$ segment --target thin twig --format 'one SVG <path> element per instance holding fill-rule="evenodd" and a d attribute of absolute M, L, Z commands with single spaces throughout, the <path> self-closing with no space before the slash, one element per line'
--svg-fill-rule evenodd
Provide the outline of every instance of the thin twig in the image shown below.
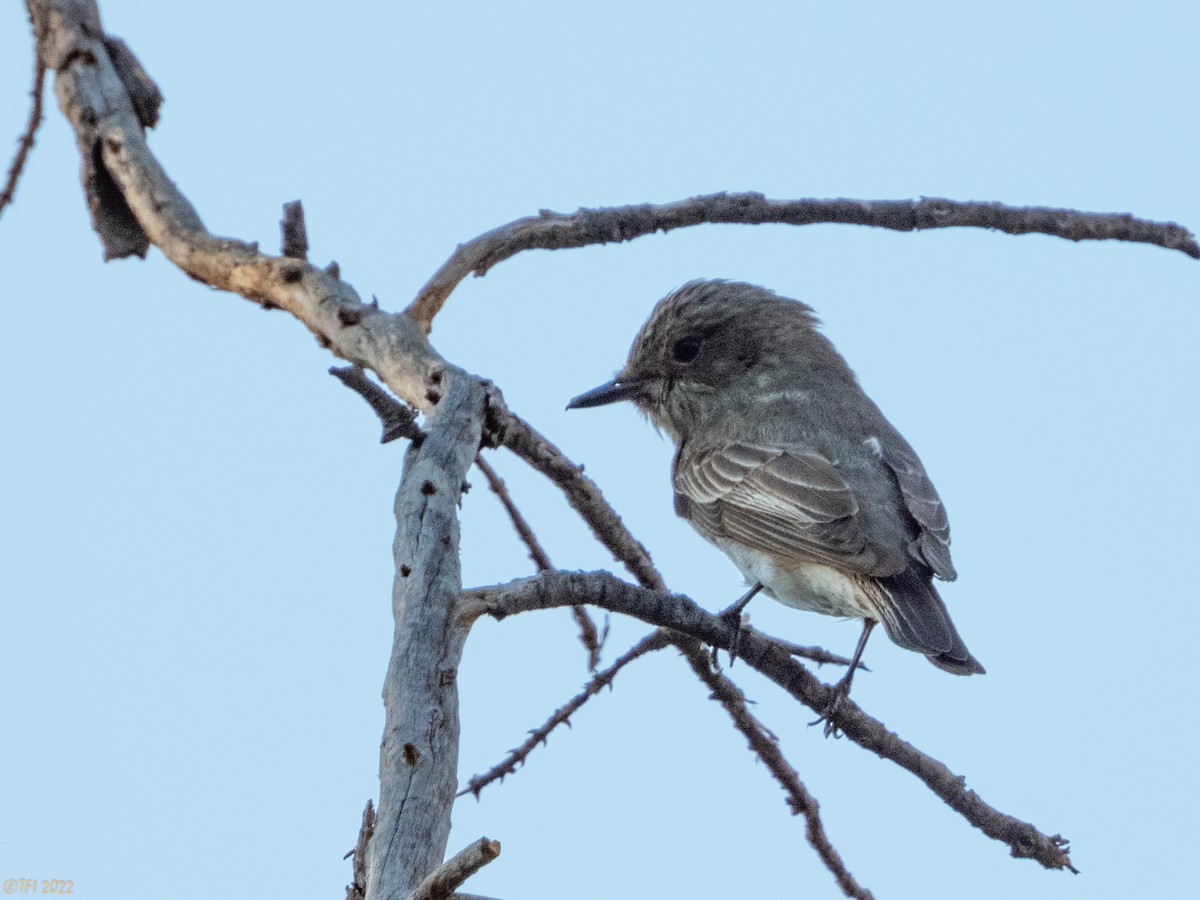
<path fill-rule="evenodd" d="M 530 557 L 539 572 L 551 570 L 553 566 L 529 524 L 513 501 L 505 483 L 481 454 L 476 457 L 476 465 L 484 475 L 492 492 L 497 496 L 506 511 L 515 530 L 530 552 Z M 598 665 L 602 648 L 596 627 L 583 606 L 573 606 L 570 611 L 579 631 L 580 640 L 587 652 L 588 670 L 593 672 Z"/>
<path fill-rule="evenodd" d="M 328 372 L 362 397 L 377 415 L 382 425 L 381 443 L 387 443 L 402 437 L 407 438 L 419 445 L 426 435 L 415 425 L 416 413 L 367 377 L 360 366 L 343 367 L 331 367 Z"/>
<path fill-rule="evenodd" d="M 849 666 L 850 659 L 830 652 L 818 646 L 801 645 L 773 637 L 771 639 L 782 649 L 794 656 L 806 659 L 819 665 L 828 664 L 844 666 Z M 862 671 L 870 671 L 869 667 L 860 661 L 857 668 Z"/>
<path fill-rule="evenodd" d="M 585 602 L 687 635 L 710 646 L 730 649 L 736 630 L 685 596 L 642 588 L 623 582 L 606 572 L 580 573 L 552 572 L 498 586 L 464 592 L 462 614 L 467 617 L 486 613 L 498 619 L 519 612 Z M 850 698 L 843 698 L 834 719 L 847 738 L 915 775 L 939 798 L 985 834 L 1008 845 L 1013 857 L 1034 859 L 1047 868 L 1075 870 L 1069 858 L 1068 842 L 1059 835 L 1045 835 L 1032 825 L 993 808 L 966 786 L 965 779 L 954 774 L 948 767 L 902 739 L 864 711 Z M 833 696 L 832 690 L 776 644 L 753 629 L 741 629 L 738 657 L 814 711 L 824 712 Z"/>
<path fill-rule="evenodd" d="M 631 240 L 641 236 L 705 223 L 776 224 L 804 225 L 834 223 L 865 225 L 901 231 L 914 231 L 951 227 L 979 227 L 1015 234 L 1040 233 L 1076 241 L 1109 239 L 1152 244 L 1200 258 L 1200 246 L 1187 230 L 1172 222 L 1155 222 L 1119 213 L 1095 213 L 1043 207 L 1015 207 L 990 202 L 959 202 L 946 199 L 892 200 L 811 199 L 773 200 L 754 192 L 709 194 L 671 203 L 583 209 L 569 215 L 542 209 L 538 215 L 515 220 L 461 244 L 421 290 L 407 311 L 428 334 L 432 321 L 455 287 L 470 274 L 481 276 L 497 264 L 525 250 L 572 248 Z"/>
<path fill-rule="evenodd" d="M 18 148 L 10 165 L 4 189 L 0 194 L 0 213 L 14 199 L 16 188 L 22 174 L 27 158 L 34 144 L 37 130 L 43 118 L 42 96 L 43 98 L 46 68 L 39 57 L 35 55 L 33 84 L 31 89 L 32 103 L 29 118 L 22 134 L 18 141 Z"/>
<path fill-rule="evenodd" d="M 727 678 L 713 671 L 708 663 L 708 655 L 702 653 L 696 658 L 686 656 L 696 675 L 710 687 L 714 698 L 721 702 L 737 728 L 747 739 L 752 750 L 766 766 L 784 790 L 793 813 L 805 817 L 807 838 L 846 896 L 860 900 L 874 900 L 871 892 L 857 883 L 826 835 L 819 813 L 819 805 L 803 783 L 798 774 L 783 755 L 774 736 L 748 711 L 741 691 Z"/>
<path fill-rule="evenodd" d="M 501 847 L 499 842 L 482 837 L 445 862 L 426 877 L 410 895 L 410 900 L 448 900 L 459 886 L 481 868 L 494 860 L 500 855 Z"/>
<path fill-rule="evenodd" d="M 583 473 L 583 468 L 569 460 L 561 450 L 516 414 L 509 412 L 503 438 L 504 445 L 559 487 L 568 501 L 592 531 L 594 535 L 644 587 L 665 591 L 665 584 L 644 546 L 634 538 L 595 483 Z"/>
<path fill-rule="evenodd" d="M 529 732 L 529 737 L 502 760 L 482 775 L 473 776 L 457 796 L 472 794 L 478 798 L 484 787 L 513 773 L 523 764 L 530 753 L 540 744 L 545 744 L 551 731 L 560 725 L 570 725 L 569 718 L 604 687 L 610 687 L 616 674 L 629 663 L 646 654 L 672 644 L 672 637 L 660 629 L 646 636 L 607 668 L 593 676 L 581 692 L 555 711 L 544 724 Z"/>
<path fill-rule="evenodd" d="M 492 492 L 498 497 L 519 537 L 529 550 L 531 559 L 539 572 L 548 571 L 554 568 L 547 555 L 527 521 L 515 505 L 505 483 L 481 454 L 475 460 L 476 465 L 484 475 Z"/>

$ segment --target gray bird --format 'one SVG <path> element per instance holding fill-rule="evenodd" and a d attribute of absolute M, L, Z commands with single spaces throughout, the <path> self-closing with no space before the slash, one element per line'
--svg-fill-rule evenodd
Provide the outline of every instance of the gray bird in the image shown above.
<path fill-rule="evenodd" d="M 948 520 L 940 498 L 913 449 L 862 390 L 852 369 L 822 333 L 811 307 L 746 282 L 691 281 L 660 301 L 635 339 L 624 369 L 610 382 L 572 399 L 568 410 L 630 400 L 677 445 L 673 471 L 676 513 L 729 556 L 754 587 L 733 610 L 740 622 L 741 607 L 760 589 L 786 606 L 865 621 L 851 665 L 824 714 L 827 733 L 832 730 L 832 717 L 849 687 L 873 626 L 880 622 L 896 645 L 921 653 L 941 669 L 959 676 L 985 672 L 963 643 L 931 579 L 954 580 Z"/>

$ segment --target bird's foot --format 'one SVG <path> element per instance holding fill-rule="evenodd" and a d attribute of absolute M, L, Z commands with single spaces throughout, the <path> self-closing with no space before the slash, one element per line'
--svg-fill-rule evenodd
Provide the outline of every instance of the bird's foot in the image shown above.
<path fill-rule="evenodd" d="M 734 633 L 729 650 L 731 668 L 736 659 L 743 631 L 743 612 L 750 601 L 763 587 L 761 583 L 756 583 L 737 601 L 718 615 L 718 618 L 732 629 Z M 714 667 L 717 667 L 717 658 L 718 648 L 713 647 L 712 660 Z"/>
<path fill-rule="evenodd" d="M 843 701 L 849 695 L 849 685 L 846 679 L 840 680 L 833 686 L 831 698 L 823 710 L 819 718 L 809 723 L 810 727 L 824 722 L 823 732 L 826 738 L 833 737 L 838 740 L 842 737 L 842 733 L 836 722 L 836 715 Z"/>
<path fill-rule="evenodd" d="M 736 604 L 718 615 L 720 620 L 733 630 L 733 638 L 728 651 L 730 657 L 729 664 L 732 668 L 738 654 L 738 649 L 743 632 L 743 612 L 744 604 Z M 718 648 L 714 647 L 712 653 L 714 667 L 717 663 Z"/>

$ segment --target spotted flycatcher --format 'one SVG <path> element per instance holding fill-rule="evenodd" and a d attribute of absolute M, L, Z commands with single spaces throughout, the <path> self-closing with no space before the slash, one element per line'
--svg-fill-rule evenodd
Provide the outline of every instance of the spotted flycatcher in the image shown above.
<path fill-rule="evenodd" d="M 568 408 L 589 407 L 629 399 L 671 437 L 677 448 L 672 471 L 676 513 L 730 557 L 753 586 L 746 600 L 759 589 L 789 607 L 865 620 L 854 658 L 826 714 L 827 722 L 846 693 L 872 627 L 880 621 L 895 644 L 926 655 L 939 668 L 962 676 L 986 671 L 965 647 L 931 579 L 953 580 L 948 519 L 939 497 L 915 452 L 860 388 L 855 374 L 818 327 L 812 308 L 748 283 L 694 280 L 661 300 L 635 339 L 624 369 L 610 382 L 573 399 Z"/>

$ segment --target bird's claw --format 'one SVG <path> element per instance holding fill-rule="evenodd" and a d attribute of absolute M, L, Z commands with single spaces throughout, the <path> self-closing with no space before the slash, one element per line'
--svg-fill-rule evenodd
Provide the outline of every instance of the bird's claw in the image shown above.
<path fill-rule="evenodd" d="M 737 657 L 738 649 L 743 630 L 743 612 L 750 601 L 764 586 L 760 583 L 755 583 L 739 600 L 719 614 L 717 618 L 731 628 L 734 632 L 732 641 L 729 648 L 730 658 L 730 666 L 732 666 Z M 714 647 L 712 654 L 713 666 L 719 668 L 717 661 L 718 648 Z"/>
<path fill-rule="evenodd" d="M 736 660 L 743 630 L 743 617 L 742 608 L 735 606 L 721 613 L 718 618 L 733 630 L 733 638 L 728 651 L 730 656 L 729 665 L 732 666 Z M 714 647 L 713 652 L 713 660 L 715 666 L 718 649 Z"/>
<path fill-rule="evenodd" d="M 843 735 L 835 720 L 835 716 L 848 692 L 840 681 L 833 689 L 833 696 L 825 707 L 818 719 L 807 724 L 811 727 L 824 722 L 823 732 L 826 738 L 832 737 L 839 740 Z"/>

